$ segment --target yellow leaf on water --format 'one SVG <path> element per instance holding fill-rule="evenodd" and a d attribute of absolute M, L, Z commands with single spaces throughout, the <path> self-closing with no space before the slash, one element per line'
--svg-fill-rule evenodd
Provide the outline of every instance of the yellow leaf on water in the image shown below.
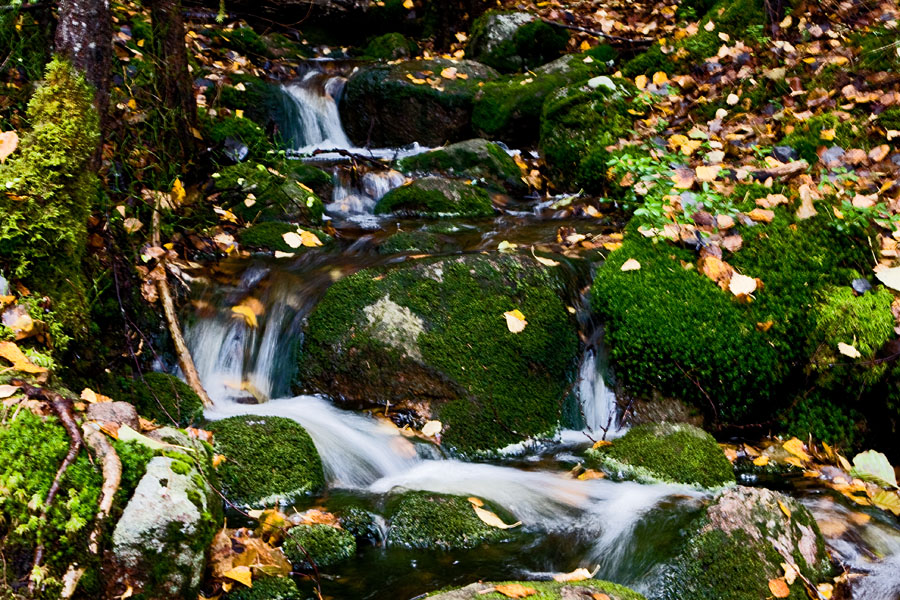
<path fill-rule="evenodd" d="M 239 582 L 248 587 L 252 587 L 252 578 L 250 566 L 237 566 L 222 574 L 224 577 L 232 579 Z"/>
<path fill-rule="evenodd" d="M 768 587 L 775 598 L 787 598 L 790 594 L 790 589 L 784 578 L 775 578 L 768 581 Z"/>
<path fill-rule="evenodd" d="M 3 163 L 10 154 L 16 150 L 19 139 L 17 133 L 14 131 L 7 131 L 5 132 L 0 132 L 0 163 Z"/>
<path fill-rule="evenodd" d="M 494 587 L 495 591 L 509 598 L 523 598 L 535 595 L 538 593 L 536 589 L 525 586 L 521 584 L 501 584 Z"/>
<path fill-rule="evenodd" d="M 521 521 L 511 524 L 507 524 L 502 521 L 502 519 L 493 512 L 473 504 L 472 507 L 479 519 L 486 524 L 493 527 L 501 529 L 509 529 L 521 525 Z"/>
<path fill-rule="evenodd" d="M 258 324 L 256 315 L 250 307 L 242 304 L 242 305 L 233 306 L 231 310 L 235 314 L 233 315 L 242 317 L 247 325 L 252 328 L 256 328 Z"/>
<path fill-rule="evenodd" d="M 525 326 L 528 324 L 523 313 L 517 309 L 503 313 L 506 320 L 507 326 L 511 333 L 519 333 L 524 330 Z"/>

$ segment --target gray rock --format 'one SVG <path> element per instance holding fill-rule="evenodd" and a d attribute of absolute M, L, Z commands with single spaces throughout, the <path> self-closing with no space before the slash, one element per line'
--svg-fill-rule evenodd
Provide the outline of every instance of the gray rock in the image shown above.
<path fill-rule="evenodd" d="M 517 30 L 522 26 L 534 20 L 534 16 L 527 13 L 509 12 L 511 13 L 494 13 L 485 15 L 479 19 L 473 29 L 473 33 L 466 48 L 466 54 L 479 62 L 483 62 L 500 70 L 515 70 L 521 67 L 522 59 L 509 53 L 508 49 L 513 43 L 513 39 Z"/>
<path fill-rule="evenodd" d="M 799 157 L 798 153 L 791 146 L 775 146 L 772 153 L 773 157 L 783 163 L 787 163 L 798 159 Z"/>
<path fill-rule="evenodd" d="M 823 153 L 820 158 L 820 162 L 827 166 L 836 166 L 840 164 L 841 160 L 845 153 L 844 149 L 838 146 L 832 146 Z"/>
<path fill-rule="evenodd" d="M 852 288 L 857 295 L 863 295 L 868 292 L 872 290 L 872 285 L 867 279 L 863 278 L 856 278 L 851 283 Z"/>
<path fill-rule="evenodd" d="M 88 405 L 86 415 L 88 419 L 103 422 L 112 422 L 121 425 L 125 424 L 138 431 L 140 426 L 138 414 L 134 406 L 127 402 L 121 401 L 115 401 L 113 402 L 105 402 L 95 403 Z"/>

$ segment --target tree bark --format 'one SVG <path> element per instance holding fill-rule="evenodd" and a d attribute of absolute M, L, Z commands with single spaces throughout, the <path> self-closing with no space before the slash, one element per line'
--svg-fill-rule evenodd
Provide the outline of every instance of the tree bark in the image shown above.
<path fill-rule="evenodd" d="M 197 112 L 192 79 L 188 67 L 185 31 L 180 0 L 150 0 L 149 5 L 153 31 L 152 51 L 156 76 L 156 89 L 162 107 L 166 114 L 166 128 L 172 142 L 171 151 L 177 154 L 168 158 L 181 164 L 186 163 L 192 155 L 197 141 L 193 132 L 197 124 Z"/>
<path fill-rule="evenodd" d="M 56 52 L 68 58 L 75 68 L 82 72 L 95 91 L 95 105 L 99 114 L 102 128 L 107 119 L 112 45 L 112 27 L 109 0 L 60 0 L 58 8 L 58 21 L 55 37 Z"/>

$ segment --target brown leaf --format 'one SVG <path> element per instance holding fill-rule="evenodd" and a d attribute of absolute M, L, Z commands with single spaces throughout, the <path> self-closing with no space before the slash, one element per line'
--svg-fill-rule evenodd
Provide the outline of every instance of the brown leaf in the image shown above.
<path fill-rule="evenodd" d="M 535 595 L 538 593 L 536 589 L 524 586 L 524 585 L 515 583 L 517 584 L 501 584 L 494 587 L 495 591 L 509 598 L 523 598 Z"/>
<path fill-rule="evenodd" d="M 787 598 L 790 594 L 790 589 L 784 578 L 777 578 L 769 580 L 768 587 L 775 598 Z"/>
<path fill-rule="evenodd" d="M 754 221 L 759 222 L 769 223 L 773 221 L 775 216 L 774 211 L 760 208 L 756 208 L 746 214 Z"/>
<path fill-rule="evenodd" d="M 728 284 L 733 274 L 733 268 L 725 262 L 714 256 L 708 255 L 701 258 L 698 262 L 698 270 L 715 282 L 724 289 Z"/>
<path fill-rule="evenodd" d="M 33 364 L 29 358 L 18 348 L 14 342 L 5 341 L 0 343 L 0 357 L 5 359 L 12 363 L 13 369 L 25 373 L 35 374 L 47 372 L 47 369 Z"/>

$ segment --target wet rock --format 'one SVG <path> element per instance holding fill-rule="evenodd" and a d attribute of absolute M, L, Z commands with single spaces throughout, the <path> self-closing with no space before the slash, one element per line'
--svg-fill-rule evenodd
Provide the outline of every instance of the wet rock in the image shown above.
<path fill-rule="evenodd" d="M 516 54 L 515 36 L 520 27 L 534 21 L 534 16 L 528 13 L 516 12 L 502 12 L 490 11 L 477 19 L 473 24 L 466 50 L 466 54 L 476 60 L 504 72 L 516 71 L 522 68 L 524 60 Z"/>
<path fill-rule="evenodd" d="M 489 67 L 473 61 L 463 60 L 434 59 L 409 61 L 393 65 L 376 65 L 361 68 L 349 78 L 340 106 L 341 120 L 350 139 L 359 146 L 401 146 L 415 142 L 431 147 L 472 137 L 470 124 L 473 99 L 479 83 L 496 77 L 498 73 Z M 441 75 L 447 69 L 453 69 L 467 77 L 450 79 Z"/>
<path fill-rule="evenodd" d="M 509 188 L 518 191 L 524 190 L 526 186 L 522 182 L 520 169 L 506 151 L 498 145 L 479 138 L 460 142 L 403 159 L 398 164 L 398 169 L 407 172 L 422 172 L 439 173 L 469 179 L 481 179 L 501 189 Z"/>
<path fill-rule="evenodd" d="M 356 550 L 356 541 L 353 534 L 345 530 L 323 524 L 299 525 L 289 530 L 282 547 L 286 556 L 298 570 L 312 570 L 312 566 L 309 562 L 310 557 L 318 567 L 329 567 L 348 559 L 353 556 Z"/>
<path fill-rule="evenodd" d="M 851 282 L 851 286 L 855 293 L 859 295 L 862 295 L 872 290 L 873 286 L 867 279 L 863 278 L 856 278 Z"/>
<path fill-rule="evenodd" d="M 774 158 L 783 163 L 787 163 L 799 159 L 799 155 L 795 149 L 790 146 L 781 145 L 773 147 L 772 155 Z"/>
<path fill-rule="evenodd" d="M 374 210 L 375 214 L 395 214 L 413 217 L 443 218 L 450 217 L 486 217 L 494 215 L 494 211 L 490 196 L 482 189 L 459 180 L 436 177 L 426 177 L 389 191 L 376 204 Z"/>
<path fill-rule="evenodd" d="M 698 521 L 686 544 L 667 572 L 659 598 L 710 600 L 728 598 L 739 600 L 754 600 L 771 597 L 767 581 L 784 575 L 783 563 L 788 563 L 813 584 L 823 581 L 832 571 L 822 535 L 809 511 L 797 501 L 783 494 L 771 490 L 738 486 L 724 491 Z M 798 576 L 790 587 L 797 597 L 805 597 L 802 579 Z"/>
<path fill-rule="evenodd" d="M 823 151 L 819 158 L 819 160 L 826 166 L 831 167 L 840 165 L 845 154 L 844 149 L 838 146 L 833 146 Z"/>
<path fill-rule="evenodd" d="M 120 401 L 104 402 L 89 404 L 86 413 L 87 419 L 108 423 L 115 423 L 121 425 L 127 425 L 133 429 L 140 430 L 139 418 L 135 408 L 131 403 Z"/>
<path fill-rule="evenodd" d="M 137 595 L 152 598 L 195 597 L 206 563 L 205 552 L 219 524 L 213 515 L 218 511 L 213 507 L 218 498 L 189 458 L 184 459 L 158 456 L 151 459 L 145 472 L 115 527 L 112 536 L 112 555 L 113 569 L 111 583 L 132 587 Z"/>
<path fill-rule="evenodd" d="M 504 582 L 508 584 L 517 584 L 534 589 L 540 594 L 535 597 L 545 600 L 593 600 L 598 598 L 607 597 L 611 600 L 645 600 L 644 596 L 632 590 L 617 584 L 605 581 L 592 579 L 573 583 L 565 583 L 538 581 Z M 454 590 L 437 593 L 426 597 L 435 600 L 479 600 L 487 595 L 497 596 L 489 593 L 500 583 L 487 583 L 479 582 Z"/>
<path fill-rule="evenodd" d="M 214 176 L 213 187 L 220 195 L 222 205 L 244 221 L 253 222 L 293 219 L 306 223 L 320 223 L 324 212 L 324 205 L 320 198 L 305 181 L 323 188 L 321 176 L 316 169 L 305 169 L 294 161 L 286 161 L 284 167 L 287 173 L 281 174 L 261 167 L 260 163 L 248 162 L 224 168 Z"/>
<path fill-rule="evenodd" d="M 482 543 L 501 541 L 513 535 L 513 531 L 501 529 L 488 525 L 479 519 L 466 497 L 426 492 L 409 492 L 402 497 L 391 519 L 388 537 L 388 544 L 414 548 L 450 550 L 472 548 Z M 485 509 L 496 513 L 498 508 L 485 505 Z M 507 523 L 512 524 L 510 515 L 504 515 Z"/>

